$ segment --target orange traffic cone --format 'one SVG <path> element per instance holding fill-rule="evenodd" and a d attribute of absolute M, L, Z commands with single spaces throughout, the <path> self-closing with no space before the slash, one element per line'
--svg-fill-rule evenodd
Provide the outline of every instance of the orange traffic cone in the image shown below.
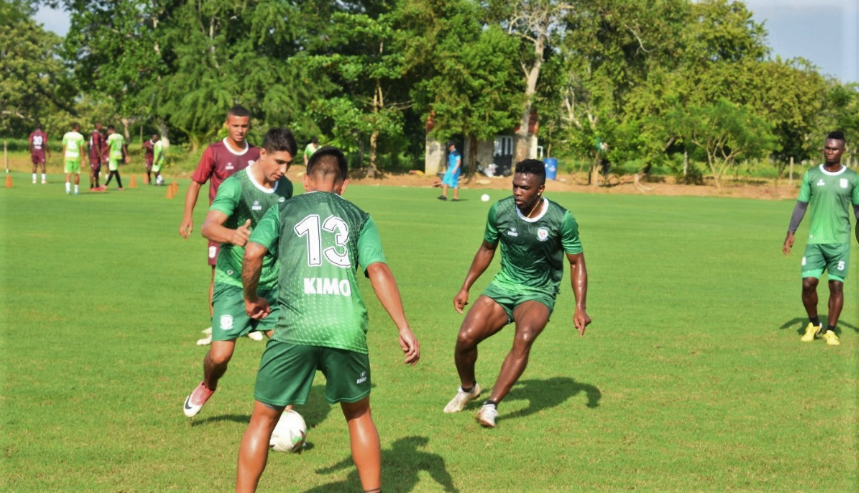
<path fill-rule="evenodd" d="M 174 190 L 172 184 L 171 185 L 167 187 L 166 198 L 171 199 L 173 199 L 175 195 Z"/>
<path fill-rule="evenodd" d="M 130 179 L 129 188 L 135 189 L 137 186 L 136 179 L 134 175 L 132 175 Z"/>
<path fill-rule="evenodd" d="M 178 184 L 175 180 L 171 184 L 173 191 L 174 197 L 177 193 L 178 194 L 179 189 Z"/>
<path fill-rule="evenodd" d="M 12 188 L 13 186 L 13 182 L 11 174 L 7 173 L 6 175 L 5 186 L 7 188 Z"/>

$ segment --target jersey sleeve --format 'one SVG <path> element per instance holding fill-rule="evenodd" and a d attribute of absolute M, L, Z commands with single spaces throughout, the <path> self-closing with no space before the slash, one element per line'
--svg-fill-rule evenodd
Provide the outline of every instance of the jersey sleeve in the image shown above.
<path fill-rule="evenodd" d="M 196 169 L 190 178 L 200 184 L 204 184 L 211 178 L 214 173 L 215 164 L 214 157 L 214 152 L 210 145 L 204 152 Z"/>
<path fill-rule="evenodd" d="M 563 218 L 561 226 L 561 243 L 565 253 L 570 254 L 575 254 L 582 253 L 583 249 L 580 240 L 578 232 L 578 226 L 577 222 L 570 212 L 566 211 Z"/>
<path fill-rule="evenodd" d="M 381 242 L 377 227 L 372 217 L 369 217 L 365 223 L 359 235 L 358 242 L 358 262 L 364 269 L 366 274 L 366 267 L 374 263 L 379 262 L 385 263 L 386 261 L 382 248 Z"/>
<path fill-rule="evenodd" d="M 259 244 L 266 248 L 270 254 L 276 256 L 280 225 L 279 207 L 270 207 L 263 217 L 251 233 L 248 241 Z M 220 197 L 220 192 L 228 182 L 233 180 L 226 180 L 219 190 L 218 194 Z"/>
<path fill-rule="evenodd" d="M 488 214 L 484 236 L 484 241 L 488 243 L 493 245 L 497 244 L 498 240 L 498 233 L 496 217 L 497 211 L 497 202 L 491 206 Z"/>
<path fill-rule="evenodd" d="M 233 214 L 241 198 L 241 185 L 238 180 L 230 178 L 223 182 L 218 191 L 216 196 L 209 209 L 211 211 L 218 211 L 223 213 L 229 217 Z"/>
<path fill-rule="evenodd" d="M 859 206 L 859 178 L 857 178 L 853 188 L 852 199 L 852 204 L 855 205 Z"/>
<path fill-rule="evenodd" d="M 797 200 L 803 202 L 809 202 L 811 194 L 810 174 L 807 170 L 803 175 L 800 191 Z"/>

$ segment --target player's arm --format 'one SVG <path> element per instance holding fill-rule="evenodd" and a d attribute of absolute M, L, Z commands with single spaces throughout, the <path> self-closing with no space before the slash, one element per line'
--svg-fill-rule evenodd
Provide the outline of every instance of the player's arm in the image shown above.
<path fill-rule="evenodd" d="M 791 249 L 795 241 L 795 232 L 799 226 L 807 210 L 808 202 L 804 201 L 797 201 L 796 205 L 792 214 L 786 237 L 783 244 L 783 252 L 786 256 L 791 252 Z"/>
<path fill-rule="evenodd" d="M 584 335 L 586 326 L 591 323 L 591 319 L 586 311 L 586 300 L 588 284 L 588 278 L 584 255 L 584 252 L 578 253 L 567 253 L 566 255 L 570 265 L 570 270 L 571 286 L 576 302 L 573 318 L 574 324 L 581 336 Z"/>
<path fill-rule="evenodd" d="M 461 288 L 455 296 L 453 301 L 455 310 L 461 314 L 464 308 L 468 303 L 469 291 L 478 278 L 482 275 L 492 262 L 497 248 L 497 244 L 490 243 L 484 239 L 474 257 L 471 265 Z"/>
<path fill-rule="evenodd" d="M 34 149 L 33 141 L 33 137 L 32 134 L 29 138 L 29 151 L 32 156 Z"/>
<path fill-rule="evenodd" d="M 128 164 L 130 161 L 130 156 L 128 150 L 127 144 L 123 141 L 122 147 L 124 158 L 125 163 Z"/>
<path fill-rule="evenodd" d="M 371 264 L 365 269 L 377 297 L 397 327 L 399 334 L 399 344 L 405 356 L 405 363 L 414 366 L 420 358 L 420 346 L 419 342 L 412 332 L 406 319 L 399 291 L 394 277 L 387 264 L 383 262 L 376 262 Z"/>
<path fill-rule="evenodd" d="M 246 246 L 251 232 L 250 228 L 251 224 L 250 218 L 242 225 L 235 229 L 226 228 L 223 225 L 229 217 L 222 212 L 217 210 L 210 210 L 208 213 L 201 229 L 201 235 L 214 242 L 222 243 L 227 243 L 238 246 Z"/>
<path fill-rule="evenodd" d="M 214 162 L 210 148 L 207 148 L 203 154 L 197 168 L 192 176 L 191 182 L 186 193 L 184 205 L 183 219 L 181 223 L 179 232 L 182 237 L 187 239 L 193 230 L 193 213 L 197 200 L 199 192 L 203 184 L 207 182 L 214 170 Z"/>
<path fill-rule="evenodd" d="M 243 294 L 246 311 L 249 317 L 256 319 L 264 319 L 271 311 L 266 298 L 257 296 L 257 291 L 264 257 L 268 251 L 266 247 L 258 243 L 250 242 L 245 247 L 245 251 L 242 263 L 242 274 Z"/>

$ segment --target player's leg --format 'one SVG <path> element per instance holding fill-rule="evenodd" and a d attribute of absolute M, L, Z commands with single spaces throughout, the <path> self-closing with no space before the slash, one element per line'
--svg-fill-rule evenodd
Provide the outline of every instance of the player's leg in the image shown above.
<path fill-rule="evenodd" d="M 216 390 L 219 379 L 225 374 L 235 349 L 235 339 L 223 341 L 214 340 L 204 359 L 204 378 L 203 382 L 207 388 L 214 392 Z"/>
<path fill-rule="evenodd" d="M 32 167 L 32 183 L 35 184 L 37 183 L 37 176 L 38 162 L 39 158 L 35 155 L 31 155 Z"/>
<path fill-rule="evenodd" d="M 458 197 L 459 189 L 458 185 L 453 188 L 453 201 L 458 201 L 459 199 Z"/>
<path fill-rule="evenodd" d="M 514 310 L 515 334 L 512 348 L 503 362 L 499 376 L 488 399 L 497 404 L 504 398 L 527 367 L 531 347 L 536 339 L 542 332 L 548 322 L 551 311 L 548 306 L 538 301 L 530 300 L 518 305 Z"/>
<path fill-rule="evenodd" d="M 379 435 L 372 418 L 369 403 L 369 395 L 363 399 L 354 403 L 341 402 L 341 407 L 349 428 L 352 457 L 358 471 L 363 490 L 367 492 L 377 492 L 381 490 L 381 452 Z"/>
<path fill-rule="evenodd" d="M 819 279 L 826 265 L 826 261 L 821 246 L 817 244 L 807 244 L 801 263 L 802 291 L 801 298 L 810 323 L 806 326 L 805 333 L 800 340 L 806 342 L 810 342 L 814 340 L 816 336 L 822 333 L 822 326 L 818 314 L 818 299 L 817 288 L 819 283 Z"/>
<path fill-rule="evenodd" d="M 273 407 L 258 401 L 255 401 L 250 423 L 242 439 L 239 454 L 236 489 L 237 493 L 255 492 L 260 478 L 266 466 L 269 450 L 269 446 L 272 433 L 283 411 L 282 407 Z"/>
<path fill-rule="evenodd" d="M 47 183 L 46 178 L 46 158 L 43 156 L 41 156 L 39 162 L 41 173 L 41 181 L 42 185 Z"/>
<path fill-rule="evenodd" d="M 843 285 L 848 273 L 850 254 L 850 243 L 845 244 L 839 244 L 825 245 L 821 247 L 824 253 L 828 275 L 829 294 L 828 307 L 828 325 L 826 331 L 821 334 L 828 345 L 840 345 L 839 339 L 835 331 L 844 303 Z"/>

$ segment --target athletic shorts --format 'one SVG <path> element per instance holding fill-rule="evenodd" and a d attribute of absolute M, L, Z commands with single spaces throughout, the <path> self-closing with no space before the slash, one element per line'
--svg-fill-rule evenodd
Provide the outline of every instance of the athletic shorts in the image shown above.
<path fill-rule="evenodd" d="M 109 158 L 108 161 L 108 165 L 109 171 L 117 171 L 119 165 L 120 159 L 116 158 Z"/>
<path fill-rule="evenodd" d="M 444 175 L 442 183 L 452 188 L 458 188 L 459 176 L 449 172 Z"/>
<path fill-rule="evenodd" d="M 850 256 L 850 243 L 844 243 L 842 244 L 807 244 L 802 261 L 801 274 L 803 278 L 808 277 L 820 278 L 825 269 L 828 273 L 829 280 L 843 281 L 847 278 Z"/>
<path fill-rule="evenodd" d="M 101 161 L 97 159 L 92 159 L 91 157 L 90 162 L 90 166 L 92 171 L 100 171 L 101 167 Z"/>
<path fill-rule="evenodd" d="M 79 160 L 70 160 L 66 159 L 64 162 L 64 173 L 73 173 L 78 174 L 80 173 L 81 161 Z"/>
<path fill-rule="evenodd" d="M 273 407 L 283 407 L 290 404 L 301 405 L 305 404 L 317 370 L 321 371 L 326 378 L 325 399 L 332 404 L 339 402 L 355 403 L 369 395 L 371 388 L 371 374 L 368 355 L 348 350 L 316 346 L 297 345 L 273 340 L 269 340 L 262 356 L 255 386 L 255 400 Z"/>
<path fill-rule="evenodd" d="M 226 284 L 216 283 L 214 287 L 213 300 L 212 341 L 227 341 L 234 340 L 255 331 L 262 332 L 273 330 L 279 316 L 279 306 L 277 302 L 277 290 L 275 289 L 259 292 L 259 296 L 264 297 L 269 303 L 271 311 L 267 317 L 261 320 L 252 319 L 246 314 L 242 288 Z"/>
<path fill-rule="evenodd" d="M 216 242 L 208 241 L 208 264 L 211 266 L 217 266 L 217 260 L 220 249 L 221 244 Z"/>
<path fill-rule="evenodd" d="M 145 168 L 148 172 L 149 171 L 152 169 L 153 163 L 153 158 L 149 157 L 148 156 L 145 160 Z"/>
<path fill-rule="evenodd" d="M 45 164 L 45 156 L 43 155 L 36 154 L 32 154 L 31 157 L 32 164 Z"/>
<path fill-rule="evenodd" d="M 533 290 L 523 290 L 521 289 L 513 290 L 492 282 L 483 292 L 482 295 L 489 297 L 503 308 L 508 317 L 508 324 L 514 321 L 513 312 L 518 305 L 526 301 L 537 301 L 547 306 L 551 314 L 553 310 L 555 301 L 555 297 L 549 295 L 544 292 Z"/>

